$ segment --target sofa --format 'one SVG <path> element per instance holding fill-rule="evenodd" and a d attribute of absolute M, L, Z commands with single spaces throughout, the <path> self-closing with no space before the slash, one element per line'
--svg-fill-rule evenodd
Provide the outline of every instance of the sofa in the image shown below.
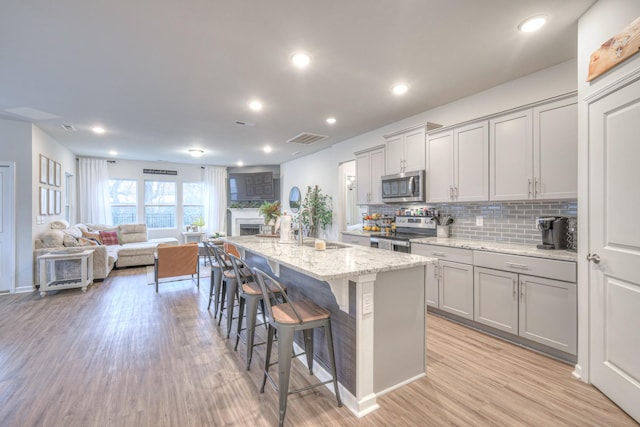
<path fill-rule="evenodd" d="M 158 244 L 162 243 L 178 245 L 179 241 L 175 238 L 168 238 L 148 239 L 146 224 L 122 224 L 114 227 L 102 225 L 78 224 L 71 226 L 65 221 L 58 220 L 50 223 L 50 229 L 45 232 L 36 240 L 34 253 L 36 282 L 39 277 L 38 257 L 43 254 L 62 251 L 67 252 L 81 251 L 89 247 L 94 249 L 93 258 L 93 267 L 94 279 L 99 280 L 106 278 L 113 268 L 153 265 L 155 252 Z"/>

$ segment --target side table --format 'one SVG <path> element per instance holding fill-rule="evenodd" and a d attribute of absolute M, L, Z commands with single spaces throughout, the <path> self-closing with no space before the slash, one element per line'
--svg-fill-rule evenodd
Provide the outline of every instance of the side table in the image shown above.
<path fill-rule="evenodd" d="M 48 290 L 55 290 L 75 288 L 82 288 L 83 293 L 94 280 L 93 269 L 93 249 L 89 249 L 78 252 L 61 252 L 42 255 L 38 258 L 40 265 L 40 294 L 43 298 Z"/>
<path fill-rule="evenodd" d="M 203 240 L 205 232 L 182 232 L 183 239 L 185 244 L 187 243 L 194 242 L 201 243 Z"/>

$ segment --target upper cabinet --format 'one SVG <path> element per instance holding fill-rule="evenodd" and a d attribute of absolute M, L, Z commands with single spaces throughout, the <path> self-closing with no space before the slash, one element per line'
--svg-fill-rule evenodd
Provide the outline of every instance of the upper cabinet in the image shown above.
<path fill-rule="evenodd" d="M 381 189 L 381 179 L 385 172 L 384 168 L 385 162 L 385 151 L 384 146 L 379 146 L 371 149 L 355 153 L 356 157 L 356 177 L 357 193 L 356 202 L 359 205 L 376 204 L 382 204 Z"/>
<path fill-rule="evenodd" d="M 441 126 L 431 123 L 426 123 L 421 125 L 385 136 L 386 140 L 386 174 L 394 174 L 425 169 L 425 157 L 426 131 L 438 128 Z"/>
<path fill-rule="evenodd" d="M 483 121 L 450 129 L 441 133 L 430 134 L 428 138 L 426 162 L 427 168 L 427 186 L 428 190 L 427 201 L 432 203 L 441 202 L 448 202 L 487 201 L 489 194 L 489 185 L 488 158 L 489 154 L 488 139 L 488 121 Z"/>
<path fill-rule="evenodd" d="M 577 106 L 575 96 L 490 119 L 490 200 L 520 200 L 577 198 Z"/>

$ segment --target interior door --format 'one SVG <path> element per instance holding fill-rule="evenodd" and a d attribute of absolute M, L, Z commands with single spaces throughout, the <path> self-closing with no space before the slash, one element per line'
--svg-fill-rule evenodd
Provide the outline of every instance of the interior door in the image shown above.
<path fill-rule="evenodd" d="M 638 186 L 640 179 L 638 134 L 640 136 L 640 80 L 631 83 L 589 103 L 589 238 L 591 326 L 591 382 L 639 422 L 640 420 L 640 305 L 640 222 L 636 217 L 640 209 Z"/>
<path fill-rule="evenodd" d="M 16 251 L 14 229 L 15 229 L 14 218 L 14 211 L 15 207 L 14 198 L 14 187 L 15 183 L 14 172 L 14 163 L 0 162 L 0 293 L 5 293 L 12 292 L 15 288 L 15 253 Z"/>

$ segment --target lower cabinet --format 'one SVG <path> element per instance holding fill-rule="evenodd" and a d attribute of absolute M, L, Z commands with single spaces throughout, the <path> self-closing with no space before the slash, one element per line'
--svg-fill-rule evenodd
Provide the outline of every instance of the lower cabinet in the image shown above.
<path fill-rule="evenodd" d="M 343 233 L 342 234 L 342 242 L 351 244 L 364 246 L 369 247 L 370 247 L 370 237 L 366 236 L 359 236 Z"/>
<path fill-rule="evenodd" d="M 473 266 L 449 261 L 438 261 L 439 271 L 439 308 L 444 311 L 472 320 L 474 316 L 473 312 L 474 308 Z"/>
<path fill-rule="evenodd" d="M 577 354 L 577 305 L 576 284 L 562 281 L 479 267 L 474 267 L 474 320 L 478 322 L 571 354 Z"/>

